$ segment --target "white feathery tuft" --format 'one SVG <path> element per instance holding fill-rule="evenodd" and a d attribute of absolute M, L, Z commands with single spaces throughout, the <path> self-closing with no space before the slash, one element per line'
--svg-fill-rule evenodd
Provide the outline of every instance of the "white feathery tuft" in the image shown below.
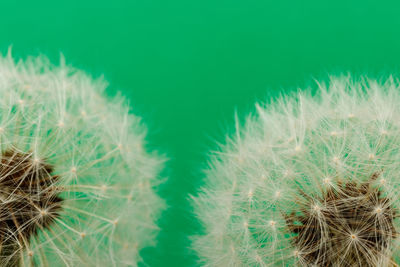
<path fill-rule="evenodd" d="M 93 79 L 83 72 L 65 65 L 61 59 L 61 66 L 53 66 L 45 56 L 33 57 L 15 62 L 10 52 L 0 60 L 0 157 L 0 266 L 136 266 L 140 260 L 139 251 L 144 247 L 154 245 L 158 228 L 155 223 L 165 205 L 153 189 L 160 183 L 159 174 L 165 160 L 154 153 L 148 153 L 144 147 L 145 128 L 138 117 L 129 113 L 129 109 L 122 97 L 109 98 L 103 93 L 107 85 L 103 79 Z"/>
<path fill-rule="evenodd" d="M 246 122 L 220 150 L 211 156 L 210 167 L 206 172 L 205 184 L 193 200 L 196 214 L 204 227 L 204 234 L 193 237 L 193 246 L 205 266 L 397 266 L 400 262 L 399 238 L 400 222 L 398 218 L 400 201 L 400 82 L 392 77 L 381 81 L 364 77 L 354 78 L 349 75 L 330 76 L 329 82 L 317 82 L 317 91 L 314 95 L 309 91 L 301 91 L 278 99 L 267 105 L 256 105 L 256 114 L 249 116 Z"/>

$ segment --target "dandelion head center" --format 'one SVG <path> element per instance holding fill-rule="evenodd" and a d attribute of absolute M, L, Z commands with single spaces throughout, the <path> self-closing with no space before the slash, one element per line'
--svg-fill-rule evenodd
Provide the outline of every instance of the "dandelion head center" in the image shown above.
<path fill-rule="evenodd" d="M 392 205 L 389 197 L 379 188 L 373 186 L 373 182 L 378 178 L 379 174 L 374 173 L 367 182 L 358 184 L 354 182 L 343 183 L 338 181 L 337 186 L 327 188 L 318 196 L 311 196 L 300 190 L 299 209 L 284 216 L 286 221 L 287 227 L 292 234 L 291 243 L 301 252 L 302 260 L 306 265 L 319 266 L 341 266 L 345 263 L 349 266 L 376 266 L 391 262 L 391 253 L 392 241 L 398 235 L 394 226 L 396 210 Z M 318 212 L 315 212 L 315 207 L 318 207 Z"/>
<path fill-rule="evenodd" d="M 0 166 L 0 257 L 10 257 L 14 262 L 19 259 L 13 259 L 16 249 L 23 248 L 28 250 L 29 240 L 32 236 L 37 234 L 39 230 L 47 229 L 57 217 L 61 208 L 62 200 L 59 196 L 55 184 L 58 177 L 52 174 L 54 168 L 43 160 L 39 161 L 29 153 L 20 152 L 13 149 L 5 150 L 1 155 Z"/>

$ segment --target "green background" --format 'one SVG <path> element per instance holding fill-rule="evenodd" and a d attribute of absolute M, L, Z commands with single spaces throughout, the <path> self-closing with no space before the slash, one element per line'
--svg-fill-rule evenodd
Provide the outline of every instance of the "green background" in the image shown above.
<path fill-rule="evenodd" d="M 327 73 L 347 72 L 376 74 L 397 72 L 400 59 L 400 6 L 386 1 L 338 1 L 198 0 L 82 1 L 10 1 L 0 5 L 0 50 L 5 53 L 11 43 L 15 57 L 41 53 L 48 55 L 53 62 L 57 63 L 60 51 L 66 56 L 67 63 L 83 69 L 97 77 L 103 73 L 110 84 L 109 92 L 113 93 L 119 90 L 129 99 L 135 113 L 143 117 L 150 130 L 148 138 L 149 147 L 167 154 L 170 159 L 164 174 L 170 178 L 160 187 L 160 193 L 169 206 L 159 221 L 161 229 L 156 247 L 145 249 L 142 254 L 148 266 L 196 266 L 196 256 L 188 248 L 190 244 L 188 237 L 202 230 L 190 212 L 188 194 L 194 194 L 201 184 L 203 179 L 201 169 L 206 166 L 208 151 L 216 148 L 216 142 L 223 142 L 225 133 L 232 132 L 235 110 L 242 119 L 246 113 L 253 111 L 255 101 L 265 100 L 282 92 L 311 84 L 312 78 L 325 77 Z"/>

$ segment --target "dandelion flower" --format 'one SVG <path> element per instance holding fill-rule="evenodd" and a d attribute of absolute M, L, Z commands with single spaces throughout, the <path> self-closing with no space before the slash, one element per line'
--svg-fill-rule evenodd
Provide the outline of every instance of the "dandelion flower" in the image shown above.
<path fill-rule="evenodd" d="M 267 105 L 256 105 L 256 114 L 249 116 L 243 127 L 237 126 L 237 134 L 228 140 L 218 153 L 213 154 L 207 171 L 205 184 L 194 201 L 195 211 L 204 227 L 204 235 L 194 236 L 193 245 L 205 266 L 398 266 L 400 259 L 399 239 L 400 221 L 398 217 L 400 204 L 400 82 L 391 77 L 381 81 L 365 77 L 355 78 L 348 76 L 331 76 L 329 81 L 317 83 L 315 95 L 306 90 L 280 98 Z"/>
<path fill-rule="evenodd" d="M 157 229 L 155 222 L 163 203 L 153 190 L 163 161 L 159 156 L 146 152 L 143 146 L 145 130 L 139 118 L 129 113 L 122 97 L 107 99 L 103 93 L 106 83 L 101 79 L 94 80 L 83 72 L 67 66 L 62 59 L 60 66 L 54 66 L 44 57 L 33 57 L 15 63 L 10 52 L 0 58 L 0 266 L 136 266 L 140 258 L 138 253 L 141 248 L 152 245 Z"/>

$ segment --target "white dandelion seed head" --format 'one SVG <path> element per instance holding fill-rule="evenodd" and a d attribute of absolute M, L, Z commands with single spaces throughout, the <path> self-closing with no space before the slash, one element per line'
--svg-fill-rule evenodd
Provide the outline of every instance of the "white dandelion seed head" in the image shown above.
<path fill-rule="evenodd" d="M 153 153 L 147 153 L 143 148 L 146 131 L 139 118 L 129 113 L 129 109 L 122 97 L 108 99 L 103 92 L 107 85 L 102 79 L 93 79 L 81 71 L 65 65 L 63 59 L 60 66 L 54 66 L 44 57 L 32 57 L 15 63 L 10 52 L 5 56 L 0 56 L 0 234 L 0 266 L 136 266 L 140 259 L 139 253 L 140 249 L 154 244 L 157 227 L 155 223 L 164 204 L 152 188 L 160 182 L 158 178 L 164 159 Z"/>
<path fill-rule="evenodd" d="M 249 116 L 245 124 L 221 149 L 223 153 L 217 153 L 211 156 L 211 166 L 207 173 L 205 184 L 194 199 L 195 212 L 204 227 L 204 234 L 193 237 L 193 246 L 205 266 L 393 266 L 400 263 L 399 237 L 400 221 L 397 217 L 400 200 L 400 82 L 392 77 L 379 81 L 365 77 L 355 78 L 348 76 L 331 76 L 329 82 L 318 82 L 316 95 L 305 91 L 281 98 L 267 105 L 256 104 L 257 115 Z M 239 155 L 246 160 L 239 165 L 231 160 Z M 253 188 L 250 202 L 243 197 L 249 192 L 247 188 Z M 245 232 L 241 226 L 244 220 L 249 224 Z M 261 178 L 260 173 L 268 173 Z"/>

